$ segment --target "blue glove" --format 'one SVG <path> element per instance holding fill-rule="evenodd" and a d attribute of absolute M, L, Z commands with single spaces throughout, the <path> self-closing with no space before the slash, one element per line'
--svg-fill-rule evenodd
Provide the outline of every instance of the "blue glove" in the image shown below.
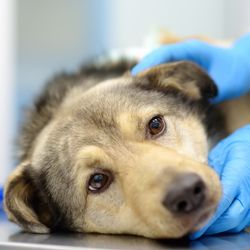
<path fill-rule="evenodd" d="M 231 48 L 224 48 L 216 47 L 200 41 L 192 40 L 176 44 L 163 46 L 158 49 L 147 56 L 136 66 L 133 68 L 132 73 L 134 75 L 143 70 L 159 64 L 181 60 L 188 60 L 198 64 L 205 70 L 206 70 L 215 82 L 217 84 L 219 93 L 217 97 L 213 101 L 216 103 L 224 100 L 238 97 L 250 91 L 250 34 L 249 34 L 239 39 Z"/>
<path fill-rule="evenodd" d="M 205 227 L 191 236 L 191 239 L 198 239 L 202 234 L 209 235 L 224 232 L 229 232 L 234 233 L 239 232 L 245 228 L 250 226 L 250 125 L 249 125 L 237 130 L 231 135 L 220 142 L 213 148 L 209 155 L 209 163 L 219 175 L 223 189 L 223 196 L 218 208 L 214 216 Z"/>
<path fill-rule="evenodd" d="M 3 189 L 4 188 L 0 187 L 0 211 L 3 207 Z"/>

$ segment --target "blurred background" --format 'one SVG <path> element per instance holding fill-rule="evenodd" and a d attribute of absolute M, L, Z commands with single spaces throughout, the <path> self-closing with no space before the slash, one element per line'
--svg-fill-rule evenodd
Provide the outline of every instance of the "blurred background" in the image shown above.
<path fill-rule="evenodd" d="M 1 82 L 0 113 L 0 185 L 2 185 L 8 174 L 15 165 L 14 157 L 15 136 L 22 120 L 23 111 L 32 101 L 44 84 L 49 79 L 56 73 L 63 71 L 74 71 L 82 64 L 92 58 L 115 49 L 140 48 L 153 49 L 154 45 L 153 40 L 156 33 L 163 29 L 170 31 L 179 36 L 194 35 L 201 35 L 218 39 L 234 39 L 250 30 L 250 0 L 191 0 L 187 1 L 177 0 L 68 0 L 1 0 L 0 5 L 0 78 Z"/>

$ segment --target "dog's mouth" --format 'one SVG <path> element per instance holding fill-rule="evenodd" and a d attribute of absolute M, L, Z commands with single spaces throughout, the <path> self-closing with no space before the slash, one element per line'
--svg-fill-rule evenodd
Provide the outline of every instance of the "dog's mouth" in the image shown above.
<path fill-rule="evenodd" d="M 193 226 L 190 231 L 190 233 L 193 233 L 201 228 L 207 223 L 214 213 L 216 209 L 216 206 L 212 206 L 204 208 L 199 212 L 198 211 L 198 215 L 196 215 L 193 221 Z"/>
<path fill-rule="evenodd" d="M 191 213 L 181 217 L 180 219 L 181 223 L 180 232 L 181 230 L 182 234 L 181 236 L 185 235 L 189 235 L 199 230 L 204 226 L 205 226 L 207 222 L 211 219 L 217 207 L 217 205 L 209 199 L 204 202 L 204 203 L 200 208 L 195 211 L 194 211 Z"/>

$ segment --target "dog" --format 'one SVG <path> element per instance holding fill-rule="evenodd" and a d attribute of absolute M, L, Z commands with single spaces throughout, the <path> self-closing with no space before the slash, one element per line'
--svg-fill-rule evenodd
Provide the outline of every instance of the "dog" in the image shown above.
<path fill-rule="evenodd" d="M 235 123 L 233 105 L 229 102 L 217 108 L 210 104 L 209 99 L 216 96 L 217 90 L 215 83 L 203 70 L 193 63 L 184 61 L 160 65 L 144 71 L 133 77 L 129 71 L 135 63 L 121 60 L 120 62 L 88 66 L 73 74 L 63 74 L 56 77 L 47 85 L 30 110 L 25 120 L 19 139 L 19 164 L 8 179 L 5 188 L 4 207 L 9 219 L 19 225 L 26 231 L 34 233 L 48 233 L 60 230 L 89 233 L 120 234 L 130 234 L 153 238 L 179 238 L 195 231 L 202 227 L 215 211 L 221 196 L 221 188 L 219 178 L 212 168 L 207 165 L 208 150 L 227 134 L 245 122 Z"/>

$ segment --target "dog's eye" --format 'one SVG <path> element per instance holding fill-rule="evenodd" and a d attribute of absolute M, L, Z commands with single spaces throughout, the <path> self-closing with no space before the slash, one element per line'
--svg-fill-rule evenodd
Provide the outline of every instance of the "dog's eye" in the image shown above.
<path fill-rule="evenodd" d="M 157 136 L 161 135 L 165 130 L 166 126 L 164 118 L 161 116 L 156 116 L 154 117 L 149 121 L 148 126 L 148 133 L 151 137 L 155 138 Z"/>
<path fill-rule="evenodd" d="M 88 191 L 93 193 L 97 193 L 102 192 L 108 188 L 112 181 L 112 176 L 110 172 L 102 170 L 98 170 L 98 172 L 97 172 L 92 175 L 91 176 L 88 183 Z"/>

